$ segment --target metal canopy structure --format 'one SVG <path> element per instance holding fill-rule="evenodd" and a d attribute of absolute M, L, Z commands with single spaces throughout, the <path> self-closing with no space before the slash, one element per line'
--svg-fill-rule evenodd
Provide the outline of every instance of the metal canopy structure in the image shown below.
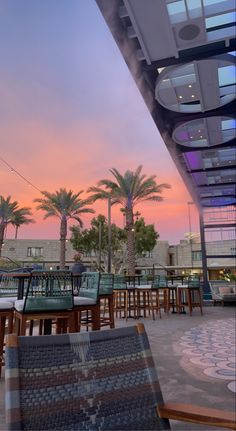
<path fill-rule="evenodd" d="M 236 28 L 235 0 L 97 0 L 97 3 L 130 70 L 169 151 L 195 203 L 200 210 L 205 207 L 218 207 L 236 204 L 235 146 L 236 136 L 236 102 L 236 68 L 235 64 Z"/>
<path fill-rule="evenodd" d="M 95 0 L 125 60 L 169 152 L 194 202 L 199 210 L 205 295 L 209 290 L 207 274 L 207 259 L 211 257 L 208 253 L 206 242 L 220 231 L 222 241 L 235 239 L 236 179 L 235 167 L 236 163 L 236 67 L 235 63 L 236 47 L 236 23 L 235 0 Z M 224 258 L 224 252 L 220 251 L 214 256 Z"/>

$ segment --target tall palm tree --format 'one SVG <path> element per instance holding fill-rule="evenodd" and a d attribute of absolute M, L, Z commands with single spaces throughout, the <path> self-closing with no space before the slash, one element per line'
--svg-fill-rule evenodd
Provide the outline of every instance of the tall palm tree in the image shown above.
<path fill-rule="evenodd" d="M 61 188 L 54 193 L 50 193 L 45 191 L 41 193 L 45 196 L 34 200 L 34 201 L 39 203 L 37 209 L 45 211 L 44 219 L 51 217 L 56 217 L 60 219 L 60 268 L 65 268 L 66 243 L 67 233 L 67 225 L 69 219 L 73 219 L 77 221 L 82 228 L 83 223 L 80 217 L 81 214 L 90 213 L 94 213 L 94 210 L 85 206 L 91 203 L 88 199 L 83 200 L 79 198 L 83 190 L 82 190 L 75 194 L 71 190 L 67 191 L 65 188 Z"/>
<path fill-rule="evenodd" d="M 93 194 L 90 197 L 91 201 L 95 201 L 98 199 L 107 199 L 110 194 L 112 204 L 120 204 L 124 210 L 125 218 L 125 228 L 127 231 L 127 243 L 128 265 L 128 271 L 129 275 L 135 275 L 135 257 L 134 234 L 134 207 L 138 204 L 144 201 L 154 201 L 158 202 L 164 200 L 160 195 L 164 188 L 170 188 L 170 185 L 165 183 L 157 185 L 156 180 L 156 176 L 154 175 L 148 177 L 140 172 L 143 170 L 141 164 L 134 172 L 127 170 L 122 177 L 118 170 L 114 168 L 110 170 L 116 181 L 105 179 L 100 180 L 95 187 L 90 187 L 87 191 Z"/>
<path fill-rule="evenodd" d="M 9 196 L 5 199 L 1 194 L 0 196 L 0 257 L 1 255 L 2 247 L 4 239 L 4 235 L 8 224 L 15 224 L 15 219 L 20 216 L 18 215 L 24 216 L 25 222 L 23 223 L 29 223 L 33 221 L 32 219 L 27 218 L 28 214 L 29 216 L 31 215 L 31 211 L 29 207 L 25 207 L 19 208 L 19 205 L 17 201 L 11 201 L 11 196 Z"/>
<path fill-rule="evenodd" d="M 31 213 L 28 208 L 23 208 L 16 211 L 15 212 L 11 223 L 15 228 L 15 239 L 17 239 L 18 231 L 20 226 L 29 224 L 30 223 L 35 223 L 35 221 L 31 218 L 26 217 L 29 215 L 31 215 Z"/>

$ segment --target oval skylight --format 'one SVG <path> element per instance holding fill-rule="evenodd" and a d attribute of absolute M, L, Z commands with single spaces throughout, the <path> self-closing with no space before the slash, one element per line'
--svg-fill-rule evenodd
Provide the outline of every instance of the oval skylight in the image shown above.
<path fill-rule="evenodd" d="M 159 103 L 166 108 L 173 111 L 187 113 L 204 112 L 210 110 L 215 109 L 228 103 L 235 99 L 236 95 L 236 65 L 228 58 L 226 59 L 220 56 L 182 65 L 167 67 L 158 75 L 155 91 L 155 96 Z"/>
<path fill-rule="evenodd" d="M 177 143 L 189 147 L 196 148 L 200 148 L 209 147 L 222 144 L 231 140 L 236 137 L 236 119 L 230 117 L 216 116 L 214 117 L 208 117 L 187 122 L 177 127 L 174 131 L 172 135 L 173 140 Z"/>

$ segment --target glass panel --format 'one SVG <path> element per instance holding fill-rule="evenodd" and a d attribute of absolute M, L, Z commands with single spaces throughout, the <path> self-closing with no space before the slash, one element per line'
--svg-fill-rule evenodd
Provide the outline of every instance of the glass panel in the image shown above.
<path fill-rule="evenodd" d="M 187 0 L 187 6 L 190 19 L 192 19 L 197 18 L 202 16 L 201 0 Z"/>
<path fill-rule="evenodd" d="M 232 9 L 232 11 L 235 7 L 235 0 L 203 0 L 204 10 L 205 15 L 213 15 L 218 13 L 225 12 Z"/>
<path fill-rule="evenodd" d="M 235 129 L 236 127 L 236 121 L 235 119 L 232 119 L 228 120 L 222 120 L 221 123 L 221 129 L 224 130 L 231 129 Z"/>
<path fill-rule="evenodd" d="M 231 13 L 222 14 L 210 17 L 205 19 L 206 27 L 207 29 L 231 23 L 234 23 L 236 19 L 236 13 L 234 12 L 229 12 Z"/>
<path fill-rule="evenodd" d="M 185 4 L 184 0 L 180 0 L 173 3 L 168 4 L 167 7 L 169 16 L 172 24 L 178 23 L 183 21 L 187 20 L 187 17 Z"/>
<path fill-rule="evenodd" d="M 235 84 L 236 80 L 236 68 L 233 64 L 232 66 L 227 66 L 218 68 L 218 73 L 219 85 L 222 86 L 230 85 Z"/>
<path fill-rule="evenodd" d="M 187 75 L 176 77 L 171 78 L 171 80 L 173 87 L 183 86 L 188 84 L 192 84 L 196 82 L 196 78 L 195 74 L 190 74 L 192 75 Z"/>
<path fill-rule="evenodd" d="M 235 25 L 230 26 L 232 27 L 223 28 L 216 30 L 207 32 L 207 39 L 209 42 L 214 41 L 220 39 L 224 39 L 228 37 L 228 38 L 235 37 Z"/>
<path fill-rule="evenodd" d="M 235 85 L 231 86 L 233 85 L 229 86 L 223 87 L 220 88 L 220 96 L 228 95 L 231 94 L 235 95 L 236 94 Z"/>

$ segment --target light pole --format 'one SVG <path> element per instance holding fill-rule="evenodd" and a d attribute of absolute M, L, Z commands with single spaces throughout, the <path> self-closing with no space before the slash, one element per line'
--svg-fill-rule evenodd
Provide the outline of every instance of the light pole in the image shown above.
<path fill-rule="evenodd" d="M 112 272 L 111 271 L 111 197 L 109 194 L 108 199 L 108 273 Z"/>
<path fill-rule="evenodd" d="M 195 203 L 191 201 L 187 203 L 188 205 L 188 211 L 189 227 L 189 237 L 190 245 L 191 261 L 191 268 L 193 271 L 193 257 L 192 240 L 192 231 L 191 218 L 190 205 L 192 205 Z"/>

